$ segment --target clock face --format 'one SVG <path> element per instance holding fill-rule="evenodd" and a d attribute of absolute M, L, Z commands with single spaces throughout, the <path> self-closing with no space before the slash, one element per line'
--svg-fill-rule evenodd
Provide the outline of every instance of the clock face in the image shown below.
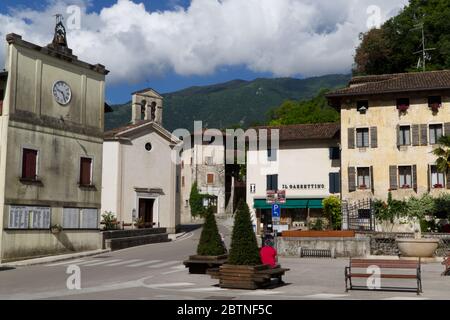
<path fill-rule="evenodd" d="M 56 101 L 57 102 L 62 105 L 67 105 L 71 100 L 72 94 L 70 86 L 65 82 L 63 81 L 57 81 L 53 86 L 53 95 Z"/>

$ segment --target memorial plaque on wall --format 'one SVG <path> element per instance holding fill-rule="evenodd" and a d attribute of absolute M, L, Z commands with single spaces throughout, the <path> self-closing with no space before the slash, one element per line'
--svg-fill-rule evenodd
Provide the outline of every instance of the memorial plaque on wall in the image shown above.
<path fill-rule="evenodd" d="M 82 209 L 81 212 L 81 228 L 84 229 L 98 229 L 98 210 L 96 209 Z"/>
<path fill-rule="evenodd" d="M 76 229 L 80 227 L 80 209 L 78 208 L 64 208 L 63 211 L 63 228 L 68 229 Z"/>
<path fill-rule="evenodd" d="M 28 229 L 29 227 L 29 208 L 25 206 L 10 206 L 9 215 L 9 222 L 8 227 L 12 229 Z"/>
<path fill-rule="evenodd" d="M 31 215 L 31 228 L 36 229 L 49 229 L 50 227 L 51 213 L 51 209 L 48 207 L 35 207 L 30 209 L 32 210 L 30 211 Z"/>

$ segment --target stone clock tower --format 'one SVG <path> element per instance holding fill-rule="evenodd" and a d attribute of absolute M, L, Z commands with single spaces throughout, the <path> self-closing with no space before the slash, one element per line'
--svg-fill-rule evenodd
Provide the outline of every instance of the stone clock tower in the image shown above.
<path fill-rule="evenodd" d="M 57 16 L 53 41 L 44 48 L 26 41 L 16 34 L 7 35 L 7 51 L 5 72 L 0 73 L 0 97 L 1 103 L 0 130 L 0 262 L 45 255 L 95 249 L 101 246 L 99 236 L 102 180 L 102 145 L 103 141 L 105 76 L 109 73 L 103 65 L 87 63 L 79 60 L 69 48 L 65 30 L 61 16 Z"/>

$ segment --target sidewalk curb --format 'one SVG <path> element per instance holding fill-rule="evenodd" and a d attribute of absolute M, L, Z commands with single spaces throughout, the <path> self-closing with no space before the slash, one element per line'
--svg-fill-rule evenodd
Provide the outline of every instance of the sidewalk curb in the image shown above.
<path fill-rule="evenodd" d="M 178 239 L 187 234 L 187 232 L 180 232 L 182 233 L 174 234 L 169 234 L 168 236 L 170 240 L 174 241 Z"/>
<path fill-rule="evenodd" d="M 92 256 L 104 253 L 111 252 L 111 249 L 100 249 L 98 250 L 88 251 L 69 254 L 65 254 L 61 255 L 44 257 L 39 258 L 31 259 L 0 264 L 0 267 L 17 267 L 37 265 L 63 261 Z"/>

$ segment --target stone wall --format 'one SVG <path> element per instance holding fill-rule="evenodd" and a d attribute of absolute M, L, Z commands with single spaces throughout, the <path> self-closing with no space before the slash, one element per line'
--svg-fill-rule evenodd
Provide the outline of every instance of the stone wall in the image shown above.
<path fill-rule="evenodd" d="M 336 257 L 364 257 L 370 255 L 370 237 L 346 238 L 307 238 L 285 237 L 278 237 L 276 240 L 276 248 L 280 256 L 293 257 L 299 257 L 299 248 L 316 249 L 322 249 L 334 251 Z"/>
<path fill-rule="evenodd" d="M 370 247 L 371 255 L 384 255 L 399 256 L 399 251 L 395 238 L 413 238 L 415 234 L 411 233 L 396 233 L 366 232 L 357 232 L 356 237 L 359 238 L 370 238 Z M 425 238 L 436 238 L 440 239 L 440 243 L 438 248 L 435 253 L 436 256 L 445 256 L 450 248 L 450 234 L 428 233 L 424 233 L 423 236 Z"/>

